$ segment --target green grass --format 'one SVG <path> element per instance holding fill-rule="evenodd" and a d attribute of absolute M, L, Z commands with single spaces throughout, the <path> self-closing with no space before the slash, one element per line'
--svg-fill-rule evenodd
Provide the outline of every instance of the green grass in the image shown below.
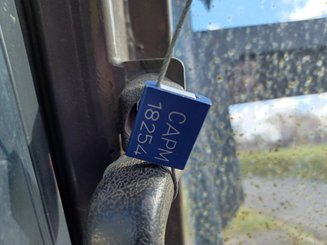
<path fill-rule="evenodd" d="M 248 208 L 241 207 L 238 212 L 235 218 L 224 231 L 224 241 L 227 242 L 231 239 L 237 237 L 254 238 L 254 240 L 257 234 L 267 231 L 273 231 L 282 232 L 283 234 L 287 234 L 292 241 L 292 244 L 305 245 L 303 244 L 314 245 L 326 244 L 324 242 L 318 239 L 313 235 L 305 231 L 300 228 L 269 216 Z"/>
<path fill-rule="evenodd" d="M 241 151 L 237 153 L 243 178 L 250 175 L 254 176 L 300 178 L 327 182 L 327 144 L 323 145 L 299 146 L 291 148 L 281 148 L 270 151 L 255 151 L 249 152 Z M 327 244 L 326 241 L 322 241 L 309 232 L 300 227 L 282 220 L 280 220 L 269 215 L 249 208 L 241 207 L 235 217 L 224 231 L 224 239 L 227 244 L 234 244 L 235 238 L 240 238 L 239 244 L 243 244 L 241 240 L 246 241 L 250 239 L 255 239 L 257 235 L 267 231 L 272 231 L 281 232 L 281 234 L 287 234 L 292 241 L 291 244 L 304 245 L 320 245 Z"/>
<path fill-rule="evenodd" d="M 327 144 L 323 145 L 299 146 L 291 148 L 281 148 L 270 151 L 256 151 L 248 152 L 242 151 L 238 152 L 238 157 L 240 164 L 242 176 L 288 177 L 295 178 L 301 178 L 319 181 L 327 182 Z M 293 244 L 297 244 L 301 245 L 308 244 L 327 244 L 318 239 L 312 234 L 294 225 L 277 219 L 270 216 L 248 208 L 241 207 L 236 216 L 232 221 L 224 232 L 225 242 L 236 237 L 242 237 L 245 239 L 255 238 L 257 234 L 268 231 L 279 231 L 289 236 Z"/>
<path fill-rule="evenodd" d="M 248 152 L 242 151 L 238 152 L 238 158 L 240 162 L 241 171 L 243 176 L 255 175 L 256 176 L 269 176 L 292 177 L 297 177 L 327 182 L 327 145 L 315 145 L 311 146 L 299 146 L 292 148 L 281 148 L 270 151 L 256 151 Z"/>

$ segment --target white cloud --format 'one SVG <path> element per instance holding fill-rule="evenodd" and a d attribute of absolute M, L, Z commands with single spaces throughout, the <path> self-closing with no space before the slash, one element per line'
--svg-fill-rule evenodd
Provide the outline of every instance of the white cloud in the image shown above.
<path fill-rule="evenodd" d="M 326 117 L 327 115 L 327 102 L 326 105 L 322 106 L 318 108 L 316 108 L 312 111 L 314 115 L 315 114 L 317 116 L 322 116 Z"/>
<path fill-rule="evenodd" d="M 222 29 L 222 27 L 217 23 L 210 22 L 207 27 L 207 30 L 211 31 L 216 30 Z"/>
<path fill-rule="evenodd" d="M 301 6 L 304 6 L 305 4 L 308 0 L 282 0 L 283 5 L 284 4 L 291 5 Z"/>
<path fill-rule="evenodd" d="M 286 98 L 282 98 L 273 100 L 272 107 L 271 109 L 276 113 L 279 112 L 288 112 L 292 111 L 296 108 L 298 104 L 298 100 L 296 98 L 292 97 L 284 97 Z"/>
<path fill-rule="evenodd" d="M 311 19 L 325 16 L 327 13 L 327 5 L 326 0 L 307 0 L 307 2 L 303 5 L 301 7 L 297 6 L 289 15 L 289 19 L 293 21 Z"/>
<path fill-rule="evenodd" d="M 297 113 L 304 113 L 307 115 L 313 115 L 318 117 L 320 126 L 311 130 L 320 130 L 327 131 L 327 93 L 322 93 L 320 94 L 316 94 L 293 97 L 288 97 L 264 101 L 260 101 L 241 104 L 236 104 L 229 107 L 229 110 L 231 118 L 231 122 L 235 135 L 236 140 L 239 142 L 245 142 L 252 139 L 257 135 L 261 135 L 267 141 L 275 142 L 282 138 L 278 125 L 274 126 L 266 120 L 272 116 L 278 114 L 282 114 L 285 118 L 288 124 L 294 123 L 291 116 L 295 115 Z"/>
<path fill-rule="evenodd" d="M 231 119 L 232 126 L 236 135 L 236 136 L 241 135 L 243 136 L 237 138 L 239 141 L 251 139 L 256 135 L 265 135 L 266 140 L 276 140 L 275 138 L 280 136 L 276 133 L 276 129 L 272 127 L 266 123 L 266 119 L 271 115 L 271 106 L 265 102 L 252 102 L 243 104 L 235 105 L 229 107 L 230 113 L 232 120 Z"/>

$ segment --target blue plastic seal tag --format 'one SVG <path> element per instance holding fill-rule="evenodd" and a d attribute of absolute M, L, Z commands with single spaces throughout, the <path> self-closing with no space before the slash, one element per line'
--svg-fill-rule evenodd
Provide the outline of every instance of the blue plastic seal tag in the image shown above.
<path fill-rule="evenodd" d="M 138 107 L 138 111 L 129 142 L 126 153 L 127 156 L 144 160 L 153 163 L 180 169 L 184 169 L 195 142 L 212 102 L 206 97 L 181 90 L 164 85 L 157 86 L 155 81 L 147 81 Z"/>

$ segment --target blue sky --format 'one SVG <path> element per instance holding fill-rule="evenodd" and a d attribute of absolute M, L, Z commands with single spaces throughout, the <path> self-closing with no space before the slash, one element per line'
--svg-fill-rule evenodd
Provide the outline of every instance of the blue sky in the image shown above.
<path fill-rule="evenodd" d="M 192 6 L 191 10 L 192 26 L 194 31 L 214 30 L 218 29 L 245 26 L 249 26 L 272 23 L 303 20 L 308 19 L 326 17 L 327 15 L 327 0 L 214 0 L 210 11 L 208 11 L 200 0 L 194 0 Z"/>

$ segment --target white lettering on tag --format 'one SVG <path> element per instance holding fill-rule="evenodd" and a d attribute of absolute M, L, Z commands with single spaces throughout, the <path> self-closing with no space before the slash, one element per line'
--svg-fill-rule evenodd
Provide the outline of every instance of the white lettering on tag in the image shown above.
<path fill-rule="evenodd" d="M 166 125 L 168 126 L 167 130 L 168 131 L 161 136 L 167 136 L 178 135 L 181 133 L 169 123 L 167 121 Z"/>
<path fill-rule="evenodd" d="M 177 123 L 182 124 L 184 124 L 186 122 L 186 118 L 185 114 L 179 112 L 173 111 L 175 112 L 170 112 L 168 116 L 169 121 L 172 122 L 177 121 L 175 120 L 174 119 L 174 118 L 180 121 Z"/>
<path fill-rule="evenodd" d="M 138 134 L 137 139 L 138 145 L 137 143 L 136 148 L 134 152 L 135 155 L 144 155 L 148 154 L 146 150 L 142 147 L 146 144 L 150 145 L 152 142 L 154 132 L 155 134 L 156 127 L 154 123 L 155 122 L 159 120 L 160 116 L 160 111 L 162 108 L 162 103 L 160 102 L 159 101 L 158 105 L 149 104 L 146 106 L 150 107 L 145 111 L 144 116 L 146 120 L 141 122 L 141 125 L 139 131 L 144 132 Z"/>
<path fill-rule="evenodd" d="M 155 157 L 155 160 L 156 159 L 169 162 L 169 155 L 173 154 L 178 142 L 177 141 L 175 137 L 176 135 L 180 135 L 180 131 L 178 130 L 176 126 L 180 125 L 185 123 L 187 118 L 186 115 L 180 112 L 173 111 L 168 114 L 168 118 L 169 122 L 166 122 L 167 129 L 165 133 L 161 135 L 163 136 L 161 138 L 165 143 L 165 148 L 158 148 L 158 153 L 160 157 Z"/>
<path fill-rule="evenodd" d="M 167 142 L 166 143 L 165 145 L 167 149 L 171 150 L 175 149 L 177 142 L 177 141 L 170 139 L 169 139 L 162 137 L 161 139 Z"/>
<path fill-rule="evenodd" d="M 159 148 L 158 147 L 158 151 L 160 151 L 159 156 L 160 154 L 160 159 L 159 157 L 155 157 L 155 159 L 156 159 L 169 162 L 169 159 L 164 156 L 164 154 L 170 154 L 174 153 L 170 151 L 165 149 Z"/>

